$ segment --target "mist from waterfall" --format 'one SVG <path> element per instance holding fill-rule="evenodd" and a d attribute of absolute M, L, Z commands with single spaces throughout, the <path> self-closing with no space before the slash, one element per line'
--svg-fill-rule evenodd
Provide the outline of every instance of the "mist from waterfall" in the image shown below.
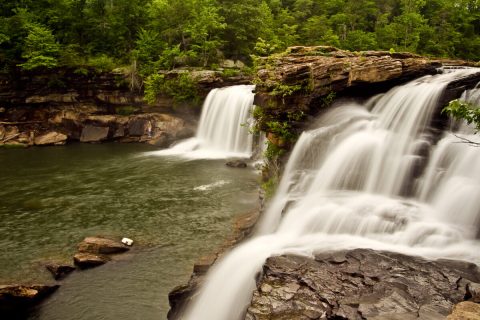
<path fill-rule="evenodd" d="M 268 256 L 290 253 L 310 255 L 323 251 L 362 248 L 393 251 L 430 258 L 454 258 L 480 263 L 478 234 L 480 219 L 480 150 L 463 143 L 450 132 L 439 133 L 429 127 L 433 116 L 438 110 L 438 102 L 448 83 L 479 70 L 463 70 L 441 75 L 424 77 L 396 88 L 363 104 L 347 103 L 338 106 L 321 116 L 314 129 L 304 132 L 295 145 L 275 196 L 264 214 L 254 237 L 225 256 L 211 270 L 204 285 L 182 319 L 194 320 L 203 319 L 216 320 L 241 319 L 255 287 L 255 277 Z M 463 127 L 455 134 L 479 141 L 468 128 Z M 464 95 L 465 99 L 479 96 L 477 89 Z"/>
<path fill-rule="evenodd" d="M 229 87 L 213 89 L 208 95 L 203 105 L 198 128 L 195 137 L 181 142 L 168 149 L 152 152 L 151 155 L 170 156 L 181 156 L 187 158 L 202 158 L 206 159 L 236 157 L 247 158 L 251 156 L 252 150 L 253 138 L 249 131 L 249 126 L 251 122 L 251 110 L 253 103 L 254 96 L 253 91 L 256 86 L 250 85 L 238 85 Z"/>

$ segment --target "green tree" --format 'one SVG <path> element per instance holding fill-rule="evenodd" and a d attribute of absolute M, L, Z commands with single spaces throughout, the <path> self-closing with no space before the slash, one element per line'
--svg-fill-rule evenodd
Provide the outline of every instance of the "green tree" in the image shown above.
<path fill-rule="evenodd" d="M 52 33 L 49 29 L 43 26 L 35 24 L 30 24 L 29 27 L 28 35 L 25 40 L 24 47 L 24 51 L 22 56 L 27 61 L 19 65 L 24 69 L 29 70 L 37 68 L 52 68 L 58 66 L 58 56 L 60 51 L 60 47 Z"/>

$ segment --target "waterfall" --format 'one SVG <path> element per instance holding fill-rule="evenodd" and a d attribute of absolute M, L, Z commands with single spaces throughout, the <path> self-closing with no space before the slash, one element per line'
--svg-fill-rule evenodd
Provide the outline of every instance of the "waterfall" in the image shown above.
<path fill-rule="evenodd" d="M 252 136 L 249 132 L 249 127 L 251 120 L 251 110 L 253 103 L 254 96 L 253 91 L 256 86 L 250 85 L 239 85 L 230 87 L 213 89 L 208 95 L 203 105 L 198 129 L 195 137 L 182 142 L 169 149 L 149 153 L 155 155 L 173 155 L 182 156 L 188 158 L 216 158 L 239 157 L 250 157 L 252 150 Z"/>
<path fill-rule="evenodd" d="M 330 110 L 317 121 L 317 128 L 304 132 L 296 143 L 275 196 L 264 214 L 254 237 L 225 256 L 211 270 L 204 286 L 186 311 L 183 319 L 192 320 L 203 319 L 216 320 L 241 319 L 255 286 L 255 276 L 268 256 L 288 253 L 310 255 L 327 250 L 362 248 L 393 251 L 430 258 L 445 258 L 462 259 L 480 263 L 480 242 L 476 239 L 480 220 L 480 149 L 462 143 L 450 132 L 444 132 L 441 137 L 429 127 L 434 113 L 438 111 L 438 102 L 448 83 L 479 70 L 461 70 L 445 74 L 425 77 L 395 88 L 362 104 L 346 103 Z M 477 138 L 466 131 L 456 135 L 466 135 L 471 139 Z M 468 97 L 479 97 L 475 91 Z"/>

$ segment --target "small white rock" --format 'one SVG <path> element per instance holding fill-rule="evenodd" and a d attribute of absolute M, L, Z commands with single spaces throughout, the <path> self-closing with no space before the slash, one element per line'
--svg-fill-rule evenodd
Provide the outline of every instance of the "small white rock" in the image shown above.
<path fill-rule="evenodd" d="M 121 242 L 124 244 L 128 246 L 132 246 L 133 242 L 133 240 L 128 238 L 122 238 Z"/>

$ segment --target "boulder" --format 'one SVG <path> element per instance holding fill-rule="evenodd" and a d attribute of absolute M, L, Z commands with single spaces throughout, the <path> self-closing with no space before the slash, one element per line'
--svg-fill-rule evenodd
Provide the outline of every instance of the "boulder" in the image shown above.
<path fill-rule="evenodd" d="M 0 285 L 0 315 L 7 316 L 17 316 L 21 313 L 25 312 L 25 309 L 30 307 L 36 304 L 59 288 L 59 285 Z"/>
<path fill-rule="evenodd" d="M 34 140 L 34 144 L 37 145 L 64 145 L 66 142 L 68 137 L 64 134 L 57 132 L 53 131 L 42 135 L 35 138 Z"/>
<path fill-rule="evenodd" d="M 90 125 L 86 125 L 83 129 L 81 134 L 80 141 L 83 142 L 98 142 L 108 139 L 109 127 L 99 126 Z"/>
<path fill-rule="evenodd" d="M 131 120 L 130 120 L 128 124 L 128 131 L 130 136 L 142 136 L 148 133 L 148 128 L 152 129 L 151 128 L 151 123 L 146 119 L 139 118 L 135 118 Z"/>
<path fill-rule="evenodd" d="M 112 254 L 127 252 L 130 248 L 119 241 L 116 241 L 109 239 L 97 237 L 86 237 L 78 246 L 78 252 L 82 253 L 101 254 Z"/>
<path fill-rule="evenodd" d="M 287 255 L 268 258 L 264 266 L 245 319 L 267 319 L 271 320 L 290 319 L 371 319 L 382 320 L 405 319 L 445 319 L 455 304 L 465 300 L 467 287 L 480 282 L 480 272 L 478 267 L 467 262 L 428 261 L 418 257 L 413 257 L 391 252 L 382 252 L 366 249 L 323 253 L 316 255 L 314 259 L 302 256 Z"/>
<path fill-rule="evenodd" d="M 462 302 L 454 306 L 452 313 L 447 317 L 447 320 L 480 320 L 480 304 L 475 303 L 467 301 L 466 302 Z"/>
<path fill-rule="evenodd" d="M 53 276 L 55 280 L 60 280 L 64 278 L 69 274 L 75 270 L 75 267 L 70 265 L 59 264 L 55 263 L 51 263 L 51 264 L 46 265 L 47 270 L 50 271 Z"/>
<path fill-rule="evenodd" d="M 74 255 L 74 261 L 75 265 L 79 267 L 80 269 L 84 269 L 96 267 L 104 264 L 111 260 L 110 259 L 110 258 L 104 255 L 99 254 L 85 253 L 78 253 Z"/>
<path fill-rule="evenodd" d="M 239 160 L 234 160 L 226 163 L 226 167 L 227 166 L 234 168 L 247 168 L 247 163 L 245 161 Z"/>

